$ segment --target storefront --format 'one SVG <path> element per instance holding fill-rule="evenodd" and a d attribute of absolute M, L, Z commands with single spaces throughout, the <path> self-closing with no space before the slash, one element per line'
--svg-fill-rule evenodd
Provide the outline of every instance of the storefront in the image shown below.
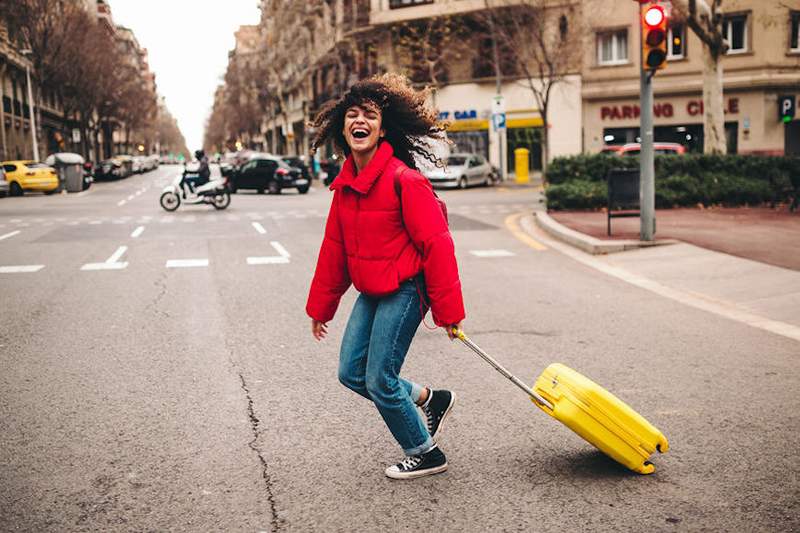
<path fill-rule="evenodd" d="M 732 92 L 724 97 L 725 131 L 729 153 L 773 155 L 782 155 L 799 142 L 791 140 L 797 137 L 796 128 L 788 124 L 785 128 L 778 114 L 778 96 L 776 92 L 764 91 Z M 638 100 L 599 99 L 584 102 L 584 136 L 585 152 L 598 153 L 604 145 L 616 145 L 640 141 L 639 132 L 640 109 Z M 674 142 L 684 145 L 688 151 L 701 153 L 703 149 L 703 97 L 699 94 L 690 96 L 657 95 L 654 102 L 654 141 L 659 142 Z"/>
<path fill-rule="evenodd" d="M 525 148 L 530 152 L 529 165 L 532 170 L 540 170 L 542 166 L 542 143 L 543 121 L 539 112 L 533 105 L 532 92 L 521 83 L 505 83 L 502 89 L 506 112 L 506 140 L 501 152 L 500 136 L 491 125 L 491 108 L 495 90 L 494 84 L 465 83 L 446 86 L 438 91 L 435 104 L 440 111 L 440 118 L 449 122 L 448 137 L 454 144 L 453 151 L 471 152 L 485 155 L 493 165 L 498 166 L 501 160 L 505 160 L 509 173 L 514 171 L 514 149 Z M 553 90 L 550 103 L 550 156 L 573 155 L 581 152 L 580 135 L 576 134 L 581 129 L 580 78 L 575 76 L 560 84 Z"/>

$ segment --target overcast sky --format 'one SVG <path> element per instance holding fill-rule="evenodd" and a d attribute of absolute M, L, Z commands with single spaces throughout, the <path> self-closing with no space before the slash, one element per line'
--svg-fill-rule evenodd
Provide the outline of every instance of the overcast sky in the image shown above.
<path fill-rule="evenodd" d="M 205 122 L 213 102 L 213 94 L 225 71 L 228 51 L 234 47 L 234 32 L 240 25 L 257 23 L 260 16 L 257 0 L 228 0 L 224 2 L 201 0 L 108 0 L 116 24 L 127 26 L 133 30 L 141 46 L 148 48 L 150 69 L 155 72 L 159 93 L 165 97 L 168 108 L 175 117 L 191 151 L 201 148 Z"/>

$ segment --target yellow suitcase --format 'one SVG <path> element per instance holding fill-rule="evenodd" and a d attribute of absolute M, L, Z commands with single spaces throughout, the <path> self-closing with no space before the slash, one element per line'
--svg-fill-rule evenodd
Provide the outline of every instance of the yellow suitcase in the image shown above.
<path fill-rule="evenodd" d="M 669 446 L 666 438 L 660 431 L 618 398 L 578 372 L 560 363 L 554 363 L 547 367 L 537 380 L 532 389 L 508 371 L 467 337 L 462 330 L 453 330 L 456 336 L 503 375 L 527 393 L 533 403 L 546 413 L 563 423 L 585 440 L 610 457 L 631 470 L 643 474 L 649 474 L 655 471 L 655 466 L 648 460 L 653 452 L 666 453 Z"/>

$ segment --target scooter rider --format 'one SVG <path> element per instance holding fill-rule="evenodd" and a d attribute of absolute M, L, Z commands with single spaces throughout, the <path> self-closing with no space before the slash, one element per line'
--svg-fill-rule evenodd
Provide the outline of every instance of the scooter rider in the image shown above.
<path fill-rule="evenodd" d="M 196 172 L 190 173 L 193 175 L 187 176 L 187 171 L 184 171 L 183 177 L 184 181 L 189 187 L 189 188 L 193 194 L 197 187 L 201 186 L 209 182 L 210 174 L 210 169 L 208 159 L 203 150 L 197 150 L 194 154 L 196 159 L 199 163 L 199 167 Z M 183 195 L 185 199 L 185 190 Z"/>

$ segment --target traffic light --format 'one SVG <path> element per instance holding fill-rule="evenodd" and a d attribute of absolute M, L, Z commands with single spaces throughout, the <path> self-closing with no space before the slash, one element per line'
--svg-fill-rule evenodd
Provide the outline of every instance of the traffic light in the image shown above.
<path fill-rule="evenodd" d="M 665 10 L 661 5 L 653 3 L 642 3 L 641 8 L 642 48 L 642 69 L 652 71 L 661 69 L 666 66 L 667 52 L 667 16 Z"/>

